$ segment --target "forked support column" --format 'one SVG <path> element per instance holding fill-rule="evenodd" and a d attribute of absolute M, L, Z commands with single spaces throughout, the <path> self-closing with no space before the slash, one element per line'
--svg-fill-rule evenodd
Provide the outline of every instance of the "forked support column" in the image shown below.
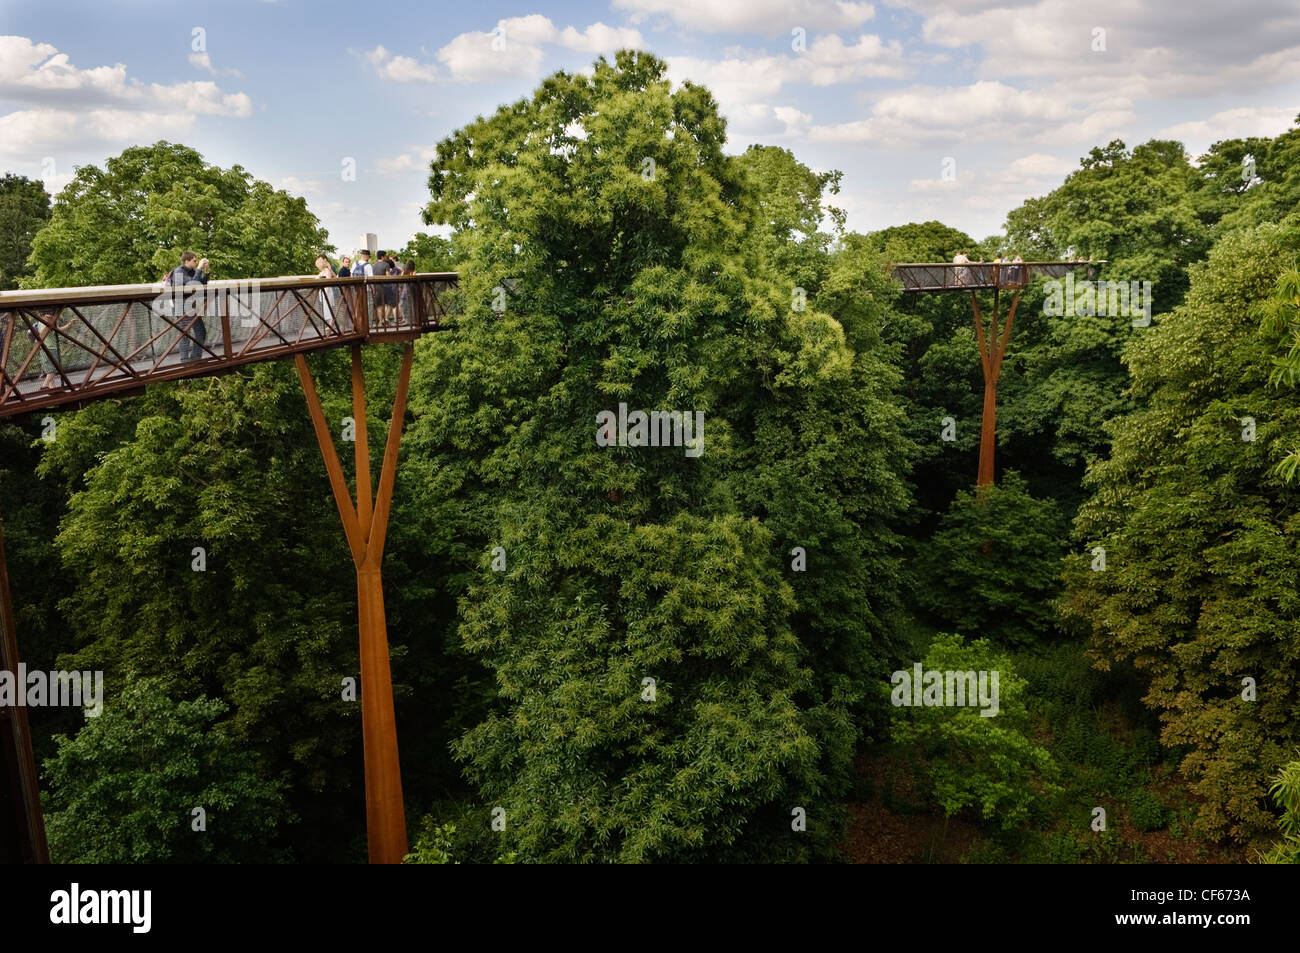
<path fill-rule="evenodd" d="M 18 857 L 24 863 L 50 863 L 39 796 L 39 787 L 26 708 L 20 704 L 0 710 L 0 758 L 11 809 L 0 820 L 0 835 L 16 845 Z M 0 669 L 17 674 L 19 661 L 15 620 L 7 570 L 3 532 L 0 526 Z M 18 691 L 24 691 L 26 686 L 17 685 Z"/>
<path fill-rule="evenodd" d="M 295 361 L 356 570 L 360 643 L 361 692 L 368 852 L 370 863 L 400 863 L 407 850 L 407 842 L 381 574 L 382 561 L 413 357 L 413 344 L 405 347 L 377 494 L 371 507 L 369 450 L 360 344 L 352 344 L 352 376 L 357 492 L 355 507 L 304 355 L 296 355 Z"/>
<path fill-rule="evenodd" d="M 994 304 L 987 333 L 975 291 L 970 294 L 985 386 L 981 430 L 981 436 L 977 480 L 977 496 L 983 494 L 987 487 L 995 483 L 995 469 L 997 386 L 1004 357 L 1008 346 L 1020 294 L 1019 289 L 1015 293 L 1003 328 L 999 329 L 999 316 L 1000 292 L 995 289 Z"/>

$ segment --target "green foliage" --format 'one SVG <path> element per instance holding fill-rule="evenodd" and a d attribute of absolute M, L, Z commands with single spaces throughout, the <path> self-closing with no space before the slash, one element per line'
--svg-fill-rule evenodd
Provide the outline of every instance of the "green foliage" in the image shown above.
<path fill-rule="evenodd" d="M 1146 702 L 1161 716 L 1163 744 L 1188 747 L 1181 768 L 1203 800 L 1198 817 L 1200 834 L 1249 839 L 1273 823 L 1262 804 L 1265 778 L 1300 739 L 1294 717 L 1300 638 L 1296 576 L 1299 571 L 1300 495 L 1270 471 L 1300 427 L 1300 406 L 1294 394 L 1269 388 L 1268 368 L 1277 343 L 1258 333 L 1261 308 L 1274 292 L 1279 274 L 1300 248 L 1300 230 L 1292 219 L 1287 224 L 1230 232 L 1218 242 L 1205 267 L 1196 269 L 1187 301 L 1129 349 L 1137 409 L 1112 423 L 1113 456 L 1091 467 L 1086 482 L 1093 494 L 1075 522 L 1076 553 L 1068 562 L 1067 612 L 1090 625 L 1100 666 L 1128 660 L 1150 681 Z M 1090 550 L 1099 545 L 1106 549 L 1106 571 L 1092 572 Z M 1242 679 L 1250 675 L 1261 685 L 1256 701 L 1243 699 Z M 1245 416 L 1257 420 L 1255 440 L 1243 439 Z"/>
<path fill-rule="evenodd" d="M 0 180 L 0 290 L 17 288 L 18 280 L 28 272 L 27 263 L 34 237 L 50 218 L 50 199 L 41 183 L 15 174 L 5 174 Z"/>
<path fill-rule="evenodd" d="M 1295 211 L 1300 204 L 1300 128 L 1293 128 L 1274 138 L 1258 137 L 1224 140 L 1214 143 L 1198 163 L 1199 180 L 1195 200 L 1202 211 L 1203 219 L 1215 225 L 1217 233 L 1225 233 L 1234 229 L 1278 222 Z M 1247 180 L 1247 155 L 1254 161 L 1255 180 Z"/>
<path fill-rule="evenodd" d="M 934 798 L 948 817 L 967 809 L 976 809 L 984 820 L 997 817 L 1004 829 L 1026 822 L 1037 799 L 1055 789 L 1051 779 L 1057 769 L 1049 753 L 1029 737 L 1030 724 L 1026 702 L 1027 683 L 1014 672 L 1010 659 L 1000 653 L 984 638 L 966 644 L 958 635 L 942 634 L 936 637 L 923 661 L 924 671 L 999 672 L 997 715 L 990 717 L 981 716 L 979 707 L 935 706 L 895 708 L 891 738 L 921 760 L 930 776 Z"/>
<path fill-rule="evenodd" d="M 452 859 L 456 829 L 455 824 L 435 825 L 431 817 L 425 817 L 420 834 L 410 852 L 403 859 L 403 863 L 439 865 L 461 863 Z"/>
<path fill-rule="evenodd" d="M 97 424 L 107 409 L 101 405 L 60 419 L 59 439 L 46 446 L 39 472 L 75 485 L 57 539 L 64 575 L 75 583 L 60 609 L 77 644 L 59 667 L 105 670 L 110 682 L 123 680 L 129 670 L 158 678 L 174 697 L 205 695 L 224 701 L 222 724 L 232 740 L 270 775 L 293 778 L 288 794 L 299 815 L 317 822 L 346 816 L 353 787 L 358 713 L 340 698 L 342 676 L 356 674 L 354 579 L 296 377 L 285 364 L 266 364 L 248 372 L 151 391 L 134 404 L 135 432 L 80 471 L 89 447 L 104 446 Z M 308 836 L 298 845 L 310 851 L 331 847 Z M 204 549 L 205 571 L 194 571 L 194 547 Z"/>
<path fill-rule="evenodd" d="M 1030 200 L 1007 216 L 1008 244 L 1031 260 L 1049 260 L 1080 255 L 1110 262 L 1101 277 L 1123 281 L 1153 281 L 1157 313 L 1169 310 L 1182 300 L 1188 285 L 1188 265 L 1204 258 L 1212 241 L 1209 228 L 1200 217 L 1193 196 L 1199 180 L 1181 144 L 1171 141 L 1153 140 L 1129 150 L 1117 139 L 1102 148 L 1093 148 L 1063 184 L 1047 196 Z"/>
<path fill-rule="evenodd" d="M 1060 560 L 1064 554 L 1065 522 L 1054 501 L 1034 499 L 1017 473 L 1009 472 L 980 498 L 973 492 L 959 492 L 919 561 L 918 576 L 924 587 L 923 605 L 940 627 L 988 637 L 1003 645 L 1050 639 L 1055 630 L 1056 613 L 1052 602 L 1059 589 Z"/>
<path fill-rule="evenodd" d="M 123 863 L 268 862 L 285 858 L 266 842 L 290 816 L 277 784 L 262 778 L 239 745 L 217 722 L 226 705 L 203 696 L 191 701 L 174 701 L 157 680 L 131 678 L 117 696 L 106 701 L 101 715 L 88 718 L 76 737 L 57 736 L 58 753 L 44 764 L 47 781 L 46 827 L 52 858 L 56 863 Z M 195 807 L 206 811 L 206 830 L 193 830 Z"/>
<path fill-rule="evenodd" d="M 1169 822 L 1169 810 L 1158 795 L 1138 788 L 1130 797 L 1128 803 L 1128 818 L 1130 823 L 1137 831 L 1144 832 L 1156 831 L 1164 827 Z"/>
<path fill-rule="evenodd" d="M 831 272 L 817 299 L 817 305 L 841 320 L 857 311 L 879 314 L 880 343 L 861 342 L 897 366 L 900 380 L 894 400 L 898 405 L 918 507 L 908 518 L 924 525 L 928 513 L 945 510 L 954 493 L 971 485 L 978 448 L 978 421 L 981 410 L 982 378 L 968 298 L 957 295 L 899 295 L 897 283 L 887 279 L 889 264 L 908 261 L 950 260 L 955 251 L 974 247 L 970 237 L 933 221 L 890 228 L 866 235 L 848 234 L 831 256 Z M 950 415 L 959 422 L 955 442 L 940 441 L 941 420 Z M 922 536 L 929 527 L 920 525 L 913 531 Z"/>
<path fill-rule="evenodd" d="M 1300 864 L 1300 760 L 1287 763 L 1276 775 L 1270 788 L 1270 793 L 1276 805 L 1282 812 L 1277 822 L 1282 838 L 1261 859 L 1266 864 Z"/>
<path fill-rule="evenodd" d="M 184 249 L 210 258 L 213 278 L 263 277 L 314 273 L 312 263 L 320 250 L 328 250 L 326 234 L 304 201 L 249 175 L 238 165 L 226 171 L 206 163 L 200 154 L 185 146 L 161 141 L 149 147 L 132 147 L 106 162 L 104 168 L 92 165 L 79 166 L 72 180 L 55 199 L 50 219 L 32 241 L 33 274 L 23 280 L 23 287 L 48 288 L 154 282 L 177 265 Z"/>
<path fill-rule="evenodd" d="M 417 232 L 403 249 L 395 254 L 403 266 L 408 261 L 415 261 L 417 272 L 441 272 L 457 270 L 457 253 L 452 242 L 446 238 L 421 232 Z"/>
<path fill-rule="evenodd" d="M 789 150 L 777 147 L 752 145 L 736 161 L 737 170 L 748 182 L 749 195 L 744 200 L 757 210 L 757 227 L 752 229 L 750 237 L 766 242 L 768 258 L 782 275 L 788 277 L 794 287 L 801 287 L 811 295 L 816 293 L 826 276 L 831 235 L 819 231 L 823 215 L 827 214 L 838 233 L 842 231 L 846 213 L 830 205 L 823 205 L 823 194 L 839 194 L 842 173 L 836 170 L 817 174 L 800 163 Z"/>
<path fill-rule="evenodd" d="M 466 861 L 462 859 L 474 852 L 483 852 L 485 837 L 467 838 L 464 832 L 459 834 L 456 823 L 437 824 L 432 816 L 426 816 L 422 823 L 420 833 L 410 851 L 402 861 L 409 864 L 459 864 Z M 512 864 L 517 862 L 517 855 L 511 851 L 502 853 L 492 853 L 491 864 Z M 499 838 L 499 834 L 487 835 L 495 839 Z"/>
<path fill-rule="evenodd" d="M 1275 367 L 1269 380 L 1274 386 L 1294 388 L 1300 384 L 1300 270 L 1293 266 L 1279 275 L 1274 296 L 1265 303 L 1263 329 L 1265 333 L 1276 338 L 1279 342 L 1273 361 Z M 1278 464 L 1275 472 L 1288 482 L 1295 482 L 1300 471 L 1300 446 L 1289 452 Z"/>
<path fill-rule="evenodd" d="M 448 507 L 444 541 L 452 574 L 469 586 L 460 596 L 459 638 L 495 677 L 497 702 L 455 746 L 484 801 L 506 807 L 508 845 L 527 860 L 674 860 L 810 856 L 837 836 L 834 792 L 848 789 L 854 743 L 882 712 L 866 681 L 889 637 L 898 544 L 888 525 L 907 501 L 894 461 L 904 452 L 889 394 L 898 376 L 878 352 L 884 298 L 831 317 L 816 298 L 821 238 L 804 203 L 835 179 L 809 173 L 779 149 L 725 157 L 725 126 L 706 90 L 689 83 L 672 92 L 661 60 L 625 51 L 612 64 L 600 59 L 591 76 L 555 74 L 532 95 L 468 126 L 438 145 L 425 221 L 452 224 L 465 264 L 457 332 L 424 343 L 412 390 L 411 457 Z M 694 458 L 675 448 L 600 447 L 595 416 L 620 404 L 705 414 L 704 453 Z M 792 308 L 795 278 L 809 281 L 807 309 Z M 808 834 L 789 829 L 794 804 L 808 810 Z M 494 545 L 506 550 L 506 572 L 488 568 Z M 790 571 L 795 546 L 808 553 L 808 572 Z M 641 700 L 645 678 L 656 679 L 656 701 Z M 880 274 L 866 286 L 888 291 Z"/>

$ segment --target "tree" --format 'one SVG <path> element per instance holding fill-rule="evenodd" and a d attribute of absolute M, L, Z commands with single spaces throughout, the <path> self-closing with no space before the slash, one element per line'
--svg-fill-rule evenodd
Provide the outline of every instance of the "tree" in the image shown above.
<path fill-rule="evenodd" d="M 439 272 L 456 270 L 457 255 L 453 245 L 449 239 L 436 235 L 419 232 L 414 235 L 399 255 L 402 264 L 413 259 L 417 272 Z"/>
<path fill-rule="evenodd" d="M 179 263 L 180 253 L 188 248 L 210 259 L 214 278 L 268 277 L 312 272 L 311 263 L 321 250 L 329 250 L 326 234 L 303 200 L 254 179 L 238 165 L 226 171 L 206 163 L 198 152 L 183 145 L 160 142 L 148 147 L 130 147 L 103 166 L 82 165 L 55 201 L 49 222 L 31 244 L 34 273 L 23 282 L 25 287 L 63 287 L 154 282 Z"/>
<path fill-rule="evenodd" d="M 1152 281 L 1156 313 L 1168 311 L 1182 300 L 1187 288 L 1187 267 L 1206 255 L 1213 237 L 1193 201 L 1198 179 L 1180 143 L 1155 139 L 1128 151 L 1122 141 L 1116 139 L 1103 148 L 1093 148 L 1061 186 L 1043 198 L 1031 200 L 1009 214 L 1006 227 L 1008 245 L 1027 257 L 1054 259 L 1079 255 L 1109 261 L 1100 277 L 1122 281 Z"/>
<path fill-rule="evenodd" d="M 98 716 L 89 716 L 75 737 L 57 736 L 58 752 L 43 765 L 48 783 L 46 824 L 52 859 L 58 863 L 123 863 L 268 862 L 285 858 L 267 842 L 289 815 L 278 785 L 263 778 L 218 722 L 225 704 L 202 696 L 192 701 L 174 701 L 155 679 L 132 679 Z"/>
<path fill-rule="evenodd" d="M 1217 141 L 1198 162 L 1199 182 L 1195 200 L 1202 209 L 1202 217 L 1221 233 L 1237 228 L 1281 221 L 1300 205 L 1300 128 L 1293 128 L 1274 138 L 1255 137 Z"/>
<path fill-rule="evenodd" d="M 984 634 L 999 644 L 1023 644 L 1049 639 L 1057 622 L 1053 601 L 1059 590 L 1060 561 L 1065 552 L 1066 523 L 1053 500 L 1032 498 L 1020 476 L 1012 470 L 978 499 L 972 491 L 960 491 L 943 520 L 938 531 L 923 550 L 918 571 L 928 593 L 925 608 L 941 628 Z"/>
<path fill-rule="evenodd" d="M 1051 779 L 1057 769 L 1049 753 L 1030 739 L 1031 726 L 1026 705 L 1027 682 L 1016 674 L 1008 657 L 997 652 L 986 639 L 966 643 L 958 634 L 938 634 L 922 662 L 922 672 L 941 672 L 943 705 L 922 704 L 922 686 L 908 683 L 908 697 L 900 695 L 901 681 L 888 691 L 900 700 L 894 710 L 892 739 L 920 761 L 929 777 L 934 798 L 949 818 L 967 809 L 977 809 L 984 820 L 999 817 L 1004 830 L 1027 820 L 1038 797 L 1052 790 Z M 947 695 L 946 673 L 972 673 L 985 678 L 985 692 L 997 706 L 980 706 L 969 700 L 964 707 L 949 703 L 957 698 L 955 681 L 952 700 Z M 991 717 L 980 712 L 996 710 Z"/>
<path fill-rule="evenodd" d="M 1098 666 L 1129 660 L 1150 682 L 1145 701 L 1161 718 L 1163 744 L 1186 751 L 1181 767 L 1202 799 L 1197 824 L 1206 836 L 1248 839 L 1273 826 L 1265 804 L 1265 781 L 1300 740 L 1294 714 L 1300 634 L 1295 578 L 1300 569 L 1300 493 L 1272 471 L 1300 426 L 1300 405 L 1293 392 L 1270 388 L 1268 371 L 1279 341 L 1258 331 L 1259 315 L 1300 246 L 1300 219 L 1229 232 L 1217 242 L 1206 264 L 1194 270 L 1188 300 L 1127 351 L 1136 409 L 1112 422 L 1112 457 L 1091 466 L 1085 481 L 1092 495 L 1075 520 L 1075 555 L 1067 561 L 1067 612 L 1090 627 Z"/>
<path fill-rule="evenodd" d="M 358 706 L 342 699 L 343 677 L 356 675 L 355 582 L 297 379 L 291 368 L 277 362 L 183 387 L 153 388 L 132 405 L 133 433 L 80 472 L 86 447 L 102 446 L 95 424 L 111 408 L 95 406 L 60 419 L 59 439 L 46 448 L 39 472 L 74 486 L 57 538 L 63 573 L 75 586 L 59 608 L 77 647 L 59 662 L 61 669 L 103 669 L 111 685 L 123 683 L 130 671 L 160 679 L 165 690 L 177 698 L 211 697 L 223 701 L 222 727 L 267 776 L 288 779 L 287 795 L 297 814 L 312 824 L 345 826 L 359 793 Z M 290 828 L 278 840 L 318 858 L 316 851 L 347 851 L 348 842 Z M 330 393 L 344 390 L 346 355 L 333 354 L 317 375 Z M 340 402 L 330 407 L 334 421 L 345 415 Z M 372 433 L 383 434 L 382 422 L 373 420 Z"/>
<path fill-rule="evenodd" d="M 947 262 L 958 252 L 975 247 L 969 236 L 935 221 L 892 227 L 866 235 L 848 234 L 832 253 L 831 276 L 817 301 L 819 306 L 842 320 L 845 313 L 868 306 L 882 311 L 879 353 L 896 367 L 901 377 L 896 396 L 911 456 L 906 467 L 914 483 L 917 506 L 908 517 L 914 534 L 927 536 L 936 513 L 942 512 L 959 489 L 969 487 L 974 479 L 981 409 L 982 379 L 969 300 L 965 295 L 927 294 L 899 294 L 899 284 L 886 279 L 892 264 L 912 262 Z M 954 440 L 944 439 L 944 419 L 951 416 L 957 425 Z"/>
<path fill-rule="evenodd" d="M 1282 837 L 1262 858 L 1265 864 L 1300 864 L 1300 760 L 1291 762 L 1279 771 L 1269 791 L 1276 805 L 1283 812 L 1277 824 Z"/>
<path fill-rule="evenodd" d="M 48 220 L 50 215 L 50 200 L 42 184 L 18 175 L 6 174 L 0 179 L 0 291 L 15 288 L 20 278 L 27 274 L 27 264 L 35 235 Z"/>
<path fill-rule="evenodd" d="M 1274 367 L 1270 380 L 1274 386 L 1293 388 L 1300 384 L 1300 269 L 1293 267 L 1283 272 L 1278 279 L 1274 295 L 1265 305 L 1264 331 L 1279 341 L 1273 361 Z M 1278 465 L 1278 473 L 1288 481 L 1295 481 L 1300 470 L 1300 447 L 1291 450 Z"/>
<path fill-rule="evenodd" d="M 474 571 L 460 600 L 459 636 L 496 678 L 498 702 L 455 746 L 486 805 L 504 808 L 508 845 L 529 860 L 657 860 L 804 855 L 834 827 L 832 796 L 846 784 L 860 711 L 880 705 L 867 697 L 872 660 L 883 641 L 897 545 L 886 523 L 907 501 L 890 456 L 901 451 L 897 412 L 887 398 L 897 376 L 877 355 L 849 343 L 879 341 L 879 307 L 841 324 L 798 296 L 776 253 L 786 239 L 753 187 L 767 176 L 805 190 L 811 174 L 772 154 L 734 161 L 722 154 L 726 127 L 707 91 L 690 83 L 672 92 L 661 60 L 625 51 L 587 75 L 554 74 L 532 95 L 454 133 L 438 145 L 425 221 L 452 224 L 465 262 L 457 333 L 426 341 L 413 388 L 412 452 L 458 510 L 448 547 Z M 600 446 L 597 414 L 620 405 L 704 416 L 703 447 Z M 817 819 L 805 839 L 790 829 L 795 804 Z"/>

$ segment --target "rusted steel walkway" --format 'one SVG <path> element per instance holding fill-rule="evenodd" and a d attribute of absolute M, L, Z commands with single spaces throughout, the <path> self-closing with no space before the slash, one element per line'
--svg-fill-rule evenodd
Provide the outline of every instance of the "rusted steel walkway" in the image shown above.
<path fill-rule="evenodd" d="M 218 374 L 242 365 L 351 343 L 408 340 L 439 328 L 446 313 L 446 297 L 458 280 L 457 273 L 427 273 L 410 276 L 337 279 L 305 277 L 212 281 L 205 286 L 174 288 L 158 284 L 0 292 L 0 418 L 142 389 L 150 383 Z"/>
<path fill-rule="evenodd" d="M 1103 262 L 1036 262 L 988 263 L 969 262 L 965 263 L 904 263 L 891 266 L 891 275 L 901 282 L 905 292 L 998 289 L 1024 289 L 1033 277 L 1062 278 L 1069 272 L 1079 268 L 1088 268 Z"/>

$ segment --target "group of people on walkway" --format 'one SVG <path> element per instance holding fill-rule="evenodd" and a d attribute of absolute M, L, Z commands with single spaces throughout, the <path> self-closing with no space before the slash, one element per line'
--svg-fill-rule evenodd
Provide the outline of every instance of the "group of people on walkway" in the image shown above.
<path fill-rule="evenodd" d="M 357 253 L 356 260 L 346 254 L 341 260 L 337 273 L 323 253 L 316 258 L 317 278 L 412 276 L 417 272 L 414 260 L 408 260 L 403 267 L 390 251 L 378 250 L 373 260 L 369 249 L 363 249 Z M 409 284 L 385 284 L 373 288 L 375 314 L 380 326 L 391 326 L 397 323 L 400 315 L 411 315 L 411 292 Z M 330 293 L 322 292 L 322 303 L 330 316 L 326 319 L 333 325 L 332 316 L 337 299 L 331 289 Z"/>
<path fill-rule="evenodd" d="M 982 254 L 978 261 L 972 261 L 964 250 L 958 252 L 953 259 L 953 264 L 960 266 L 954 269 L 954 284 L 958 286 L 971 285 L 1005 284 L 1014 285 L 1021 284 L 1023 259 L 1019 254 L 1013 259 L 1000 253 L 989 262 L 985 262 Z M 989 269 L 989 265 L 1000 266 L 1010 265 L 1013 267 Z"/>
<path fill-rule="evenodd" d="M 162 278 L 166 290 L 158 303 L 180 333 L 177 355 L 181 362 L 197 361 L 204 355 L 207 336 L 202 310 L 192 305 L 192 296 L 210 281 L 211 267 L 208 259 L 186 249 L 181 255 L 179 264 Z M 26 334 L 37 354 L 27 364 L 35 363 L 43 374 L 41 389 L 52 389 L 65 376 L 59 338 L 69 335 L 78 323 L 76 316 L 60 324 L 57 311 L 44 311 Z M 379 251 L 373 258 L 369 250 L 363 249 L 355 257 L 344 255 L 337 273 L 324 253 L 316 257 L 317 278 L 398 276 L 412 276 L 417 272 L 413 259 L 401 266 L 390 252 Z M 375 314 L 379 325 L 395 325 L 401 315 L 412 316 L 411 291 L 409 283 L 384 283 L 373 288 Z M 321 290 L 322 313 L 328 326 L 335 328 L 339 288 Z M 4 322 L 3 333 L 7 339 L 10 322 Z M 7 353 L 4 339 L 0 339 L 0 352 Z"/>

